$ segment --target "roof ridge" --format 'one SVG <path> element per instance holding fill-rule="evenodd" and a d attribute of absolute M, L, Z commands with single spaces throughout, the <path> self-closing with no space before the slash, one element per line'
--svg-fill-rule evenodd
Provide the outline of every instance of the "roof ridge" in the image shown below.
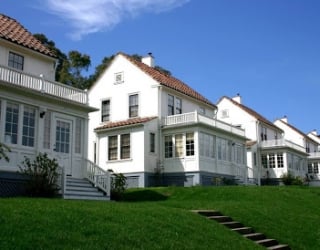
<path fill-rule="evenodd" d="M 127 59 L 138 67 L 144 72 L 160 83 L 160 84 L 175 90 L 183 94 L 196 99 L 206 104 L 216 108 L 216 105 L 214 104 L 208 99 L 185 83 L 179 79 L 171 75 L 166 74 L 154 68 L 147 65 L 140 61 L 138 61 L 134 58 L 125 53 L 121 52 L 118 52 L 117 55 L 122 55 L 127 58 Z"/>

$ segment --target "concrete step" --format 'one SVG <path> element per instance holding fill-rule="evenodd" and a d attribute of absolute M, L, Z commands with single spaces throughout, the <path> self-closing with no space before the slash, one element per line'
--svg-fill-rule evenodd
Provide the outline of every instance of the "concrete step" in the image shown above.
<path fill-rule="evenodd" d="M 219 216 L 223 215 L 218 211 L 214 210 L 192 210 L 192 212 L 197 213 L 199 214 L 207 217 L 212 216 Z"/>
<path fill-rule="evenodd" d="M 267 247 L 271 247 L 279 244 L 277 240 L 273 239 L 268 239 L 268 238 L 266 239 L 255 241 L 257 244 Z"/>
<path fill-rule="evenodd" d="M 240 227 L 242 228 L 238 228 L 230 229 L 233 231 L 243 235 L 252 233 L 254 232 L 252 228 L 250 227 Z"/>
<path fill-rule="evenodd" d="M 222 215 L 218 215 L 220 216 L 210 216 L 206 218 L 213 220 L 214 220 L 221 223 L 222 222 L 229 222 L 233 221 L 231 217 Z"/>
<path fill-rule="evenodd" d="M 65 194 L 64 197 L 64 199 L 75 200 L 94 200 L 109 201 L 110 199 L 109 197 L 105 196 L 89 196 L 81 195 L 69 194 Z"/>
<path fill-rule="evenodd" d="M 274 246 L 268 247 L 267 248 L 267 249 L 272 250 L 289 250 L 291 249 L 288 245 L 284 244 L 279 244 Z"/>
<path fill-rule="evenodd" d="M 255 241 L 265 239 L 266 237 L 264 234 L 260 233 L 251 233 L 249 234 L 244 234 L 243 236 L 248 239 Z"/>
<path fill-rule="evenodd" d="M 230 221 L 228 222 L 224 222 L 220 223 L 220 224 L 232 229 L 236 228 L 240 228 L 245 226 L 241 223 L 236 221 Z"/>

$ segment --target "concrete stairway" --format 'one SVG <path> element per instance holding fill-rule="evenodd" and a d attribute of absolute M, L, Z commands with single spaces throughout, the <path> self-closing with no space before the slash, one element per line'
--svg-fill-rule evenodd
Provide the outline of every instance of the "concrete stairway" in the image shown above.
<path fill-rule="evenodd" d="M 284 244 L 280 244 L 277 240 L 268 238 L 262 233 L 258 233 L 253 230 L 253 228 L 244 226 L 241 222 L 233 221 L 231 217 L 227 216 L 225 216 L 221 213 L 219 211 L 209 210 L 193 210 L 191 211 L 209 218 L 208 219 L 214 220 L 223 225 L 227 227 L 231 230 L 240 234 L 244 237 L 255 242 L 255 243 L 265 247 L 268 249 L 273 250 L 290 250 L 289 246 Z"/>
<path fill-rule="evenodd" d="M 63 197 L 65 199 L 86 200 L 104 200 L 102 201 L 110 200 L 110 197 L 108 197 L 101 191 L 97 188 L 92 185 L 88 180 L 84 179 L 79 179 L 67 176 L 66 182 L 66 186 L 65 191 Z"/>

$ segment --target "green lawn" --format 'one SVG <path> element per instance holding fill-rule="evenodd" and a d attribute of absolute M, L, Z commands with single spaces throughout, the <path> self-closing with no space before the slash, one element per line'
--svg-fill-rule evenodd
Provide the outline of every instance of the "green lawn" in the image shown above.
<path fill-rule="evenodd" d="M 320 188 L 296 187 L 204 187 L 182 188 L 176 187 L 141 189 L 129 189 L 124 197 L 126 201 L 119 202 L 72 201 L 56 199 L 36 199 L 22 198 L 0 199 L 0 249 L 260 249 L 253 242 L 244 239 L 239 235 L 228 230 L 224 227 L 199 215 L 191 213 L 190 209 L 215 209 L 242 222 L 247 226 L 252 226 L 255 230 L 277 239 L 282 243 L 289 244 L 292 249 L 320 249 Z"/>

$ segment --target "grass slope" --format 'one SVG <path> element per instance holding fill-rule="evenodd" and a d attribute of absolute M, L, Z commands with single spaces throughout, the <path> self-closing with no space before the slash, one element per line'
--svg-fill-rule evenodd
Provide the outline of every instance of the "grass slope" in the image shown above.
<path fill-rule="evenodd" d="M 0 199 L 0 249 L 259 249 L 258 246 L 234 233 L 222 226 L 201 216 L 191 213 L 189 209 L 216 209 L 271 237 L 278 239 L 282 243 L 287 243 L 294 249 L 320 249 L 320 188 L 282 187 L 196 187 L 188 188 L 170 187 L 166 188 L 134 189 L 129 190 L 124 197 L 126 201 L 121 202 L 70 201 L 55 199 L 30 199 L 26 198 Z"/>

